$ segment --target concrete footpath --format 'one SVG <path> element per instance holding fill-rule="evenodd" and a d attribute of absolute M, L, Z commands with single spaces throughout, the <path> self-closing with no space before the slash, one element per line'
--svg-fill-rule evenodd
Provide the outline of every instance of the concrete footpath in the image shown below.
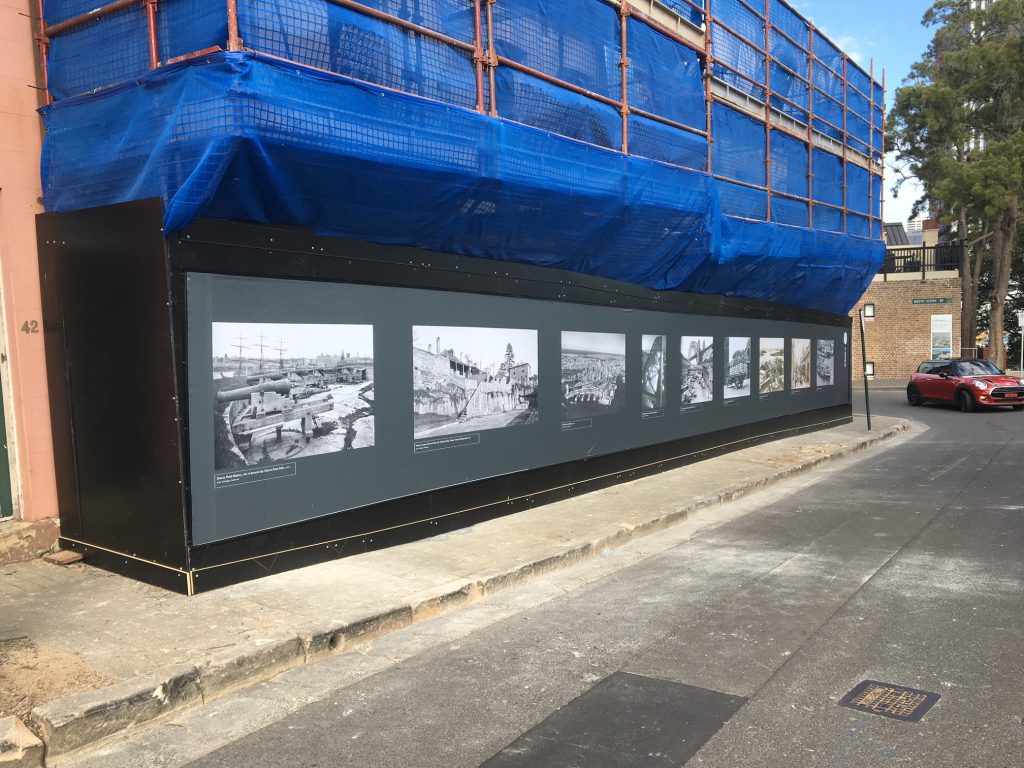
<path fill-rule="evenodd" d="M 869 433 L 862 415 L 847 426 L 785 439 L 418 542 L 293 571 L 187 598 L 79 564 L 63 567 L 36 561 L 0 568 L 0 768 L 43 765 L 57 765 L 63 758 L 178 711 L 193 707 L 326 656 L 341 653 L 412 624 L 614 548 L 635 537 L 662 530 L 693 515 L 903 432 L 909 422 L 876 415 Z"/>

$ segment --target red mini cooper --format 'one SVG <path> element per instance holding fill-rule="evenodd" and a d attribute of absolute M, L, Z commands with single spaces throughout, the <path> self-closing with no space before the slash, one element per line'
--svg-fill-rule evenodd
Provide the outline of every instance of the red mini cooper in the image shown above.
<path fill-rule="evenodd" d="M 928 401 L 956 403 L 962 412 L 972 412 L 979 406 L 1009 406 L 1016 410 L 1024 410 L 1024 380 L 1009 376 L 988 361 L 968 359 L 933 360 L 922 363 L 917 371 L 912 376 L 907 388 L 907 400 L 910 405 L 916 406 Z"/>

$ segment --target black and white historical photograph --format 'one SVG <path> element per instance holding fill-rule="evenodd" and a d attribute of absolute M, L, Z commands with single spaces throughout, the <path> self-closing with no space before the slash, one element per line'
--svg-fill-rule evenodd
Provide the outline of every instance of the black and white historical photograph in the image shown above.
<path fill-rule="evenodd" d="M 665 351 L 666 337 L 662 335 L 643 335 L 642 340 L 642 409 L 646 412 L 658 411 L 665 407 L 665 389 L 664 385 L 665 371 Z"/>
<path fill-rule="evenodd" d="M 214 413 L 215 471 L 224 471 L 374 445 L 374 384 L 373 329 L 371 325 L 289 324 L 213 322 L 212 327 L 213 385 L 215 394 Z"/>
<path fill-rule="evenodd" d="M 713 398 L 714 338 L 704 336 L 682 336 L 681 341 L 681 402 L 683 406 L 710 402 Z"/>
<path fill-rule="evenodd" d="M 418 439 L 532 424 L 538 420 L 537 396 L 538 378 L 538 331 L 531 329 L 520 329 L 450 326 L 412 326 L 414 437 Z"/>
<path fill-rule="evenodd" d="M 816 353 L 816 386 L 828 386 L 833 384 L 835 364 L 834 356 L 835 346 L 834 340 L 817 340 Z"/>
<path fill-rule="evenodd" d="M 724 386 L 724 395 L 726 399 L 750 395 L 751 361 L 751 339 L 747 337 L 729 337 L 728 342 L 728 354 Z"/>
<path fill-rule="evenodd" d="M 563 419 L 577 419 L 617 412 L 623 407 L 625 396 L 626 334 L 563 331 L 561 335 L 561 374 Z"/>
<path fill-rule="evenodd" d="M 791 339 L 791 386 L 793 390 L 805 389 L 811 386 L 811 348 L 810 339 Z"/>
<path fill-rule="evenodd" d="M 759 366 L 759 395 L 781 392 L 785 389 L 785 349 L 784 338 L 761 338 L 760 343 Z"/>

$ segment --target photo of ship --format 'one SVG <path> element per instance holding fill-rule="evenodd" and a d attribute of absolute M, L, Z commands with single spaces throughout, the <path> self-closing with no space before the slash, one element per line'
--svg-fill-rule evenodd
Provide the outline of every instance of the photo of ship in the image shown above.
<path fill-rule="evenodd" d="M 769 394 L 783 391 L 785 387 L 785 359 L 784 338 L 761 338 L 760 343 L 759 368 L 759 394 Z"/>
<path fill-rule="evenodd" d="M 681 404 L 685 406 L 708 402 L 713 399 L 713 383 L 714 341 L 713 337 L 699 336 L 682 336 L 681 341 Z"/>
<path fill-rule="evenodd" d="M 563 419 L 577 419 L 614 413 L 622 409 L 625 399 L 626 361 L 626 334 L 563 331 L 561 335 L 561 374 Z"/>
<path fill-rule="evenodd" d="M 810 339 L 792 339 L 791 344 L 792 353 L 791 364 L 791 386 L 794 390 L 807 388 L 811 386 L 811 348 Z"/>
<path fill-rule="evenodd" d="M 665 367 L 665 335 L 643 335 L 642 340 L 642 407 L 644 411 L 649 412 L 663 409 L 665 405 L 665 389 L 664 385 Z"/>
<path fill-rule="evenodd" d="M 537 422 L 538 352 L 538 331 L 531 329 L 522 329 L 446 326 L 414 326 L 412 330 L 414 434 L 415 439 L 527 425 Z"/>
<path fill-rule="evenodd" d="M 833 384 L 834 374 L 834 350 L 835 344 L 834 340 L 818 340 L 816 347 L 816 386 L 828 386 Z"/>
<path fill-rule="evenodd" d="M 724 395 L 726 399 L 746 396 L 750 396 L 751 354 L 751 339 L 747 337 L 730 337 L 728 341 L 728 355 L 724 385 Z"/>
<path fill-rule="evenodd" d="M 215 472 L 374 446 L 373 330 L 371 325 L 284 324 L 215 322 L 212 328 Z"/>

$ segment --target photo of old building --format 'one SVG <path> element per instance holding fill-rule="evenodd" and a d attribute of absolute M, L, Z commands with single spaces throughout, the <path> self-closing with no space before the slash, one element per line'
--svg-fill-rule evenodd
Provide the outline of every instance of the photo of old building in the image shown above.
<path fill-rule="evenodd" d="M 538 352 L 537 330 L 451 326 L 414 326 L 412 330 L 414 435 L 416 439 L 526 425 L 537 422 Z"/>
<path fill-rule="evenodd" d="M 759 368 L 759 394 L 769 394 L 783 391 L 785 387 L 785 353 L 784 338 L 761 338 L 760 343 Z"/>
<path fill-rule="evenodd" d="M 833 384 L 835 367 L 834 352 L 835 344 L 834 340 L 818 340 L 816 347 L 816 386 L 828 386 Z"/>
<path fill-rule="evenodd" d="M 563 331 L 561 335 L 561 373 L 563 417 L 567 419 L 583 418 L 617 412 L 623 407 L 625 398 L 625 360 L 626 338 L 624 334 Z"/>
<path fill-rule="evenodd" d="M 811 387 L 811 345 L 809 339 L 792 339 L 791 344 L 792 355 L 791 360 L 791 386 L 793 390 Z"/>
<path fill-rule="evenodd" d="M 655 411 L 665 408 L 665 389 L 664 385 L 665 369 L 665 335 L 643 335 L 642 340 L 642 407 L 644 411 Z"/>
<path fill-rule="evenodd" d="M 724 395 L 726 399 L 750 395 L 751 357 L 751 339 L 747 337 L 730 337 L 728 341 L 728 354 L 724 386 Z"/>
<path fill-rule="evenodd" d="M 682 336 L 680 345 L 681 357 L 681 404 L 685 406 L 708 402 L 713 399 L 713 383 L 714 343 L 713 337 L 697 336 Z"/>
<path fill-rule="evenodd" d="M 374 445 L 373 352 L 373 326 L 366 325 L 289 324 L 213 322 L 212 331 L 214 406 L 215 470 L 223 471 Z"/>

